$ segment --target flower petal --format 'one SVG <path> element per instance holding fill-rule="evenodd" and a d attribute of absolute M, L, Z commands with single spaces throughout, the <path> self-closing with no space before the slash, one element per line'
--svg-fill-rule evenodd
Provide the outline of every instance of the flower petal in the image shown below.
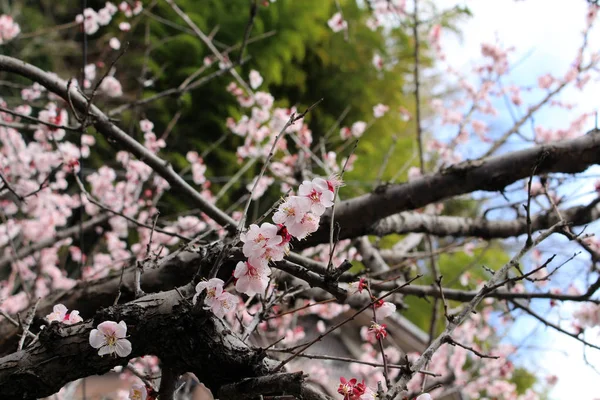
<path fill-rule="evenodd" d="M 130 341 L 126 339 L 119 339 L 115 344 L 115 348 L 117 355 L 121 357 L 125 357 L 129 355 L 132 351 L 132 345 Z"/>
<path fill-rule="evenodd" d="M 102 347 L 105 343 L 105 335 L 102 333 L 97 329 L 93 329 L 90 333 L 89 340 L 90 345 L 94 348 L 98 348 Z"/>

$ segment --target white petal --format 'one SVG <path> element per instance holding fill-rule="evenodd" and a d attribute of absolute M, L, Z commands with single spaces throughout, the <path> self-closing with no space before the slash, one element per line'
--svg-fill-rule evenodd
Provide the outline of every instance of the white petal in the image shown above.
<path fill-rule="evenodd" d="M 111 346 L 107 345 L 100 348 L 98 354 L 99 356 L 103 356 L 108 354 L 112 354 L 114 351 L 114 346 Z"/>
<path fill-rule="evenodd" d="M 115 330 L 115 336 L 118 338 L 122 338 L 126 337 L 127 330 L 127 326 L 125 322 L 124 321 L 120 321 L 116 327 Z"/>
<path fill-rule="evenodd" d="M 90 332 L 89 341 L 90 345 L 94 348 L 98 348 L 102 347 L 105 343 L 105 337 L 103 333 L 96 329 L 94 329 Z"/>
<path fill-rule="evenodd" d="M 115 344 L 115 348 L 117 355 L 121 357 L 125 357 L 129 355 L 131 353 L 132 349 L 132 345 L 130 341 L 126 339 L 119 339 Z"/>
<path fill-rule="evenodd" d="M 68 310 L 63 304 L 56 304 L 53 308 L 53 312 L 58 314 L 59 315 L 60 315 L 62 321 Z"/>

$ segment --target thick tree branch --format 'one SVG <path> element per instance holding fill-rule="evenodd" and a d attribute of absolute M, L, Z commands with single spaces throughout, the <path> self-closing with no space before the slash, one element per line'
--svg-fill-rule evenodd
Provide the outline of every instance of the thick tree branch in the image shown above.
<path fill-rule="evenodd" d="M 585 135 L 573 139 L 536 146 L 523 150 L 479 160 L 471 160 L 451 166 L 437 173 L 425 176 L 412 182 L 402 184 L 381 186 L 372 193 L 341 202 L 336 205 L 336 219 L 341 225 L 339 239 L 359 237 L 370 232 L 369 227 L 381 219 L 400 212 L 419 208 L 452 197 L 476 191 L 501 191 L 508 185 L 530 176 L 534 166 L 537 175 L 551 173 L 580 173 L 592 165 L 600 163 L 600 131 L 592 131 Z M 326 212 L 321 220 L 320 229 L 305 240 L 296 244 L 296 247 L 305 248 L 328 241 L 328 232 L 330 213 Z"/>
<path fill-rule="evenodd" d="M 450 216 L 440 216 L 410 212 L 403 212 L 378 221 L 368 229 L 368 233 L 381 237 L 390 234 L 401 234 L 417 232 L 428 233 L 438 236 L 469 237 L 477 237 L 485 239 L 515 237 L 527 233 L 527 222 L 525 217 L 512 220 L 489 220 L 481 218 L 476 219 Z M 600 218 L 600 206 L 596 200 L 588 205 L 572 207 L 561 211 L 561 215 L 566 222 L 576 226 L 587 224 Z M 544 230 L 559 222 L 558 216 L 552 212 L 533 215 L 531 226 L 532 231 Z"/>

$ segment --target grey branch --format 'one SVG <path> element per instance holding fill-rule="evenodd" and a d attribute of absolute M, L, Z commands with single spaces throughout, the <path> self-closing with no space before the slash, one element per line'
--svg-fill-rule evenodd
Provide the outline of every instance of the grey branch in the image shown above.
<path fill-rule="evenodd" d="M 369 233 L 369 227 L 383 218 L 405 211 L 413 210 L 442 200 L 476 191 L 502 191 L 510 184 L 530 176 L 534 166 L 536 175 L 552 173 L 581 173 L 589 167 L 600 163 L 600 131 L 592 131 L 578 138 L 536 146 L 530 148 L 480 160 L 471 160 L 451 166 L 437 173 L 428 175 L 409 183 L 380 186 L 371 193 L 341 202 L 336 205 L 336 220 L 341 224 L 340 239 L 359 237 Z M 322 243 L 327 243 L 329 239 L 329 224 L 330 212 L 326 212 L 321 220 L 320 229 L 305 240 L 297 243 L 296 248 L 306 248 Z"/>
<path fill-rule="evenodd" d="M 450 216 L 440 216 L 410 212 L 403 212 L 383 219 L 370 227 L 367 233 L 382 237 L 391 234 L 403 234 L 416 232 L 427 233 L 442 237 L 446 236 L 461 237 L 477 237 L 486 239 L 515 237 L 527 233 L 527 222 L 525 218 L 520 218 L 512 220 L 489 220 L 482 218 L 470 218 Z M 600 206 L 596 200 L 588 205 L 572 207 L 561 211 L 564 220 L 575 226 L 585 225 L 600 218 Z M 553 212 L 537 214 L 532 217 L 531 230 L 536 231 L 546 229 L 559 222 L 558 216 Z"/>

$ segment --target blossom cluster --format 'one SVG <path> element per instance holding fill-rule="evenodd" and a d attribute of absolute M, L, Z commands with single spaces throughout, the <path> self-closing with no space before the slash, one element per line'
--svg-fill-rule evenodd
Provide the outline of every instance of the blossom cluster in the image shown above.
<path fill-rule="evenodd" d="M 101 26 L 105 26 L 109 24 L 117 12 L 120 11 L 128 18 L 129 18 L 142 12 L 143 8 L 142 2 L 138 0 L 133 3 L 133 7 L 126 1 L 121 2 L 118 7 L 111 2 L 106 2 L 104 7 L 96 11 L 91 8 L 84 9 L 82 14 L 78 14 L 76 17 L 76 22 L 82 24 L 85 32 L 89 35 L 95 34 Z M 120 25 L 120 30 L 128 30 L 128 28 L 124 25 Z M 130 25 L 127 23 L 120 23 L 125 24 Z M 114 48 L 116 46 L 110 46 Z"/>
<path fill-rule="evenodd" d="M 0 15 L 0 45 L 9 41 L 15 38 L 20 32 L 20 26 L 15 22 L 11 16 L 7 15 Z"/>

